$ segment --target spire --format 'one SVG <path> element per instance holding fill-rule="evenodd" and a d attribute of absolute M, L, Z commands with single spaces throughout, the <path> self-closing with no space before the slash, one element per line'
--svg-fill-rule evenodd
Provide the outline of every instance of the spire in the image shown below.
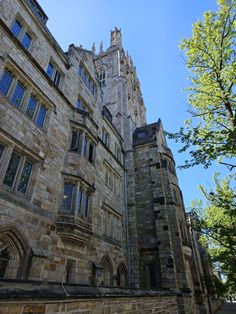
<path fill-rule="evenodd" d="M 101 41 L 100 46 L 100 53 L 104 52 L 103 51 L 103 41 Z"/>
<path fill-rule="evenodd" d="M 93 54 L 96 54 L 96 47 L 94 42 L 93 41 L 92 50 Z"/>
<path fill-rule="evenodd" d="M 121 47 L 122 45 L 122 40 L 121 29 L 118 29 L 116 26 L 115 28 L 112 32 L 111 30 L 110 45 L 111 46 L 112 46 L 116 45 Z"/>

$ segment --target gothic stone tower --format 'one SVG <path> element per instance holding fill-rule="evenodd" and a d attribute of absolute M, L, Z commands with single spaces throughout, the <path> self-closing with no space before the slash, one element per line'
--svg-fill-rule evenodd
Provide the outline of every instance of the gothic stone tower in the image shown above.
<path fill-rule="evenodd" d="M 193 285 L 189 262 L 191 254 L 182 194 L 179 188 L 175 170 L 175 163 L 171 152 L 166 143 L 161 121 L 150 125 L 146 125 L 145 108 L 135 67 L 130 57 L 122 47 L 122 38 L 120 29 L 115 28 L 111 33 L 110 47 L 105 51 L 100 46 L 100 53 L 95 57 L 98 75 L 103 94 L 103 102 L 112 114 L 114 123 L 124 139 L 124 151 L 128 216 L 129 244 L 129 262 L 130 268 L 129 279 L 131 287 L 142 288 L 168 288 L 176 290 L 183 289 L 191 289 Z"/>

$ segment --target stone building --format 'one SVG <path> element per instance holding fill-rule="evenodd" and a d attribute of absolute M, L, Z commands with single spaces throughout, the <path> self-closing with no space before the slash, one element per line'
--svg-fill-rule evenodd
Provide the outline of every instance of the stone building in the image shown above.
<path fill-rule="evenodd" d="M 186 221 L 183 201 L 175 170 L 175 164 L 171 151 L 167 146 L 161 121 L 147 125 L 145 115 L 146 111 L 135 67 L 130 56 L 123 50 L 121 30 L 115 28 L 111 33 L 110 47 L 103 51 L 102 44 L 97 54 L 94 45 L 91 51 L 71 44 L 65 54 L 46 26 L 47 16 L 36 0 L 1 0 L 0 5 L 0 253 L 0 313 L 147 313 L 151 310 L 155 313 L 200 313 L 209 313 L 209 307 L 200 296 L 192 274 L 198 266 L 193 258 L 191 239 Z M 10 302 L 9 295 L 18 302 Z"/>

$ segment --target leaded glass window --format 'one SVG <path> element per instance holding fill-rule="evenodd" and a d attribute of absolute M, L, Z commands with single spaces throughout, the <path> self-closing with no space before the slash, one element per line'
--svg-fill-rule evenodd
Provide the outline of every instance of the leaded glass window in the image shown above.
<path fill-rule="evenodd" d="M 51 78 L 52 78 L 54 70 L 54 68 L 52 64 L 50 63 L 49 62 L 47 69 L 47 71 L 46 72 L 50 79 Z"/>
<path fill-rule="evenodd" d="M 64 187 L 64 193 L 62 203 L 62 210 L 67 211 L 71 211 L 72 207 L 73 196 L 74 186 L 75 185 L 69 184 L 65 184 Z"/>
<path fill-rule="evenodd" d="M 79 131 L 74 131 L 73 129 L 72 134 L 71 145 L 70 150 L 73 151 L 78 151 L 79 147 L 79 142 L 81 134 Z"/>
<path fill-rule="evenodd" d="M 19 107 L 23 98 L 25 91 L 25 87 L 19 82 L 18 82 L 14 92 L 11 100 L 12 104 L 16 106 L 17 107 Z"/>
<path fill-rule="evenodd" d="M 21 23 L 19 21 L 15 20 L 12 25 L 11 30 L 15 37 L 18 37 L 21 31 L 22 27 Z"/>
<path fill-rule="evenodd" d="M 22 171 L 18 187 L 18 191 L 24 194 L 26 193 L 29 181 L 32 170 L 33 164 L 31 162 L 27 161 L 26 161 L 24 165 L 23 171 Z"/>
<path fill-rule="evenodd" d="M 34 115 L 37 103 L 37 101 L 35 97 L 31 96 L 28 103 L 26 110 L 26 115 L 30 118 L 32 119 Z"/>
<path fill-rule="evenodd" d="M 31 43 L 32 39 L 30 35 L 26 32 L 22 40 L 22 45 L 28 50 L 29 47 Z"/>
<path fill-rule="evenodd" d="M 12 187 L 14 182 L 19 165 L 21 157 L 17 154 L 14 152 L 13 152 L 6 172 L 5 175 L 3 182 L 3 184 L 4 184 L 9 187 Z"/>
<path fill-rule="evenodd" d="M 44 124 L 45 119 L 47 110 L 45 106 L 41 105 L 39 110 L 37 118 L 36 123 L 39 128 L 42 128 Z"/>
<path fill-rule="evenodd" d="M 0 81 L 0 93 L 5 96 L 7 95 L 10 87 L 13 80 L 13 76 L 9 71 L 5 70 Z"/>
<path fill-rule="evenodd" d="M 105 71 L 102 67 L 102 69 L 100 69 L 98 77 L 99 79 L 100 88 L 101 87 L 105 85 Z"/>

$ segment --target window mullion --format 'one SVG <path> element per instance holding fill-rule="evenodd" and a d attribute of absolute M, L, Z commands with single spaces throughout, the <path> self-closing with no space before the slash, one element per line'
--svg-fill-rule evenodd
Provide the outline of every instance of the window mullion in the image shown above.
<path fill-rule="evenodd" d="M 76 187 L 75 200 L 75 214 L 78 214 L 76 215 L 80 214 L 81 204 L 80 187 L 81 189 L 80 185 L 81 186 L 79 182 L 78 183 Z"/>
<path fill-rule="evenodd" d="M 18 83 L 19 78 L 18 76 L 14 76 L 13 79 L 13 81 L 8 92 L 7 97 L 9 100 L 10 101 L 13 95 L 15 90 Z"/>
<path fill-rule="evenodd" d="M 80 209 L 81 207 L 80 213 L 83 218 L 84 216 L 84 212 L 85 198 L 85 193 L 83 188 L 81 188 L 81 204 Z"/>
<path fill-rule="evenodd" d="M 25 92 L 25 93 L 22 103 L 21 108 L 23 111 L 24 112 L 25 112 L 27 105 L 29 101 L 30 97 L 32 93 L 32 88 L 27 89 L 29 88 L 27 88 Z"/>
<path fill-rule="evenodd" d="M 22 25 L 22 26 L 19 36 L 17 37 L 20 42 L 21 42 L 27 30 L 25 26 Z"/>
<path fill-rule="evenodd" d="M 41 101 L 37 101 L 35 112 L 32 120 L 35 122 L 36 122 L 39 112 L 41 104 Z"/>
<path fill-rule="evenodd" d="M 20 179 L 24 166 L 26 159 L 26 157 L 25 156 L 21 156 L 21 159 L 16 173 L 14 185 L 13 183 L 13 188 L 16 192 L 17 190 L 17 189 Z"/>

